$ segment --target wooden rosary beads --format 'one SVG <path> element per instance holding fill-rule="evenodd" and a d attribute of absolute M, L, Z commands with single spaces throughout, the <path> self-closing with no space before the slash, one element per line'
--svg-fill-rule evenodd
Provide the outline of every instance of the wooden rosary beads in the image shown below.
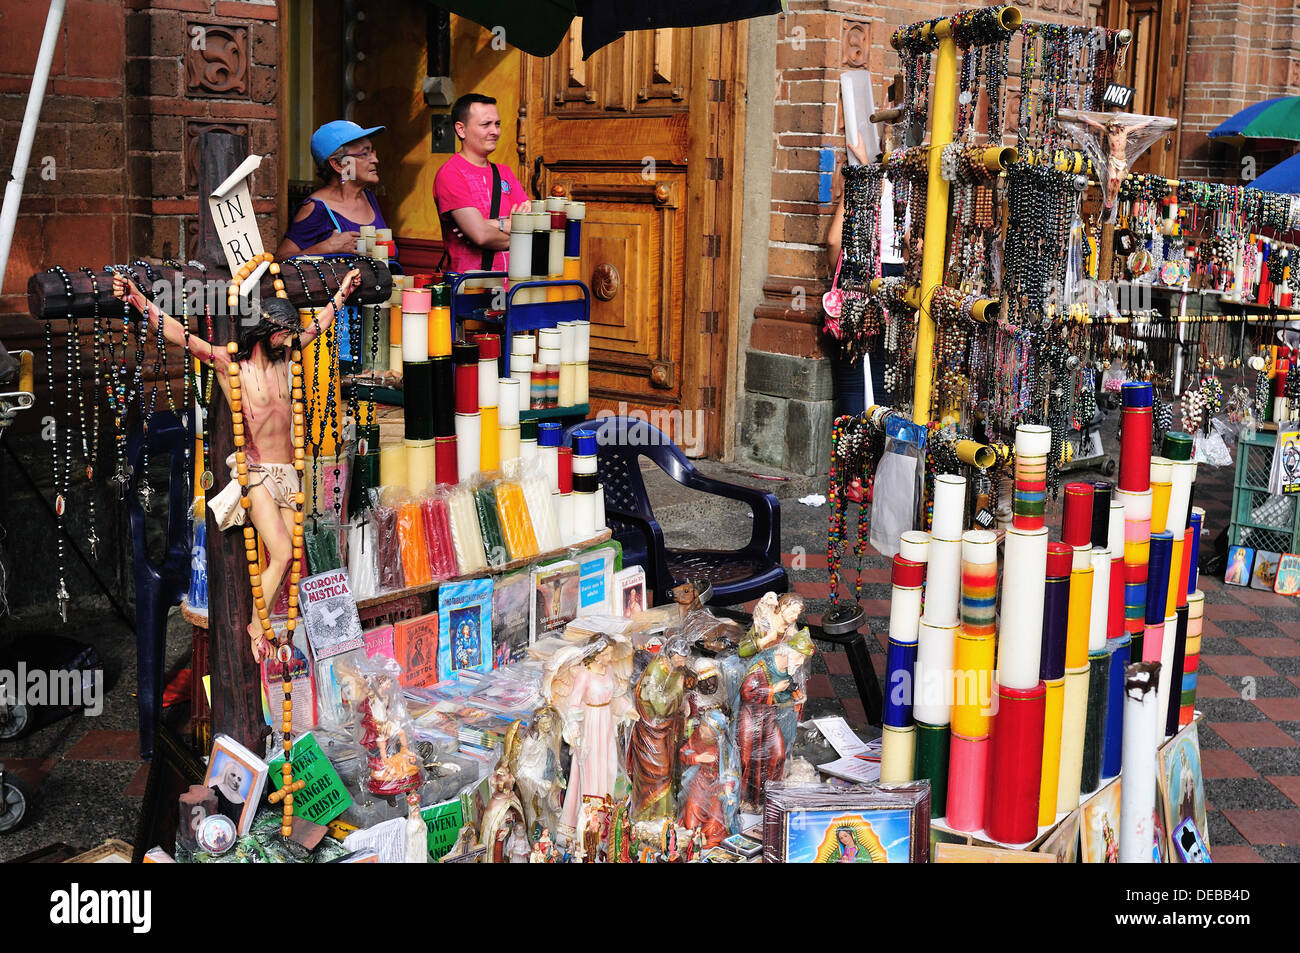
<path fill-rule="evenodd" d="M 305 441 L 303 373 L 299 343 L 295 334 L 290 353 L 294 464 L 299 480 L 299 489 L 294 497 L 295 509 L 292 539 L 292 562 L 289 569 L 288 611 L 285 635 L 278 645 L 277 658 L 281 665 L 284 689 L 282 731 L 284 758 L 282 769 L 283 785 L 270 798 L 271 804 L 282 803 L 283 815 L 281 834 L 287 838 L 292 834 L 293 794 L 305 787 L 305 781 L 294 781 L 292 763 L 292 682 L 290 667 L 293 657 L 292 643 L 297 620 L 301 558 L 303 553 L 303 506 L 305 497 L 300 487 L 305 463 L 304 445 Z M 239 345 L 232 341 L 227 346 L 232 359 L 228 365 L 233 436 L 236 461 L 236 475 L 240 490 L 240 505 L 247 511 L 251 506 L 241 394 L 239 363 L 233 359 Z M 250 585 L 263 638 L 273 645 L 277 641 L 270 619 L 270 602 L 277 594 L 264 592 L 261 586 L 260 553 L 256 530 L 250 523 L 243 530 Z M 248 262 L 232 279 L 228 299 L 232 312 L 238 304 L 239 286 L 261 260 L 271 261 L 272 256 L 267 253 Z M 288 298 L 282 280 L 277 277 L 274 282 L 276 297 Z M 278 276 L 280 266 L 272 261 L 269 271 Z"/>

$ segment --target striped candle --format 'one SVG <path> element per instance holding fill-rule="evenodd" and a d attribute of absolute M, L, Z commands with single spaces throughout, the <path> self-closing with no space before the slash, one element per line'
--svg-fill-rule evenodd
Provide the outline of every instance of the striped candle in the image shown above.
<path fill-rule="evenodd" d="M 966 634 L 973 637 L 993 636 L 996 630 L 995 622 L 997 584 L 997 539 L 995 533 L 983 530 L 969 530 L 962 535 L 961 622 Z"/>
<path fill-rule="evenodd" d="M 1152 434 L 1152 421 L 1153 389 L 1151 383 L 1130 381 L 1123 384 L 1121 390 L 1123 406 L 1121 416 L 1119 487 L 1121 491 L 1140 492 L 1149 489 Z"/>
<path fill-rule="evenodd" d="M 1035 425 L 1021 425 L 1016 432 L 1012 510 L 1014 527 L 1028 531 L 1044 526 L 1046 498 L 1047 458 L 1051 445 L 1051 430 L 1047 427 Z"/>
<path fill-rule="evenodd" d="M 1179 727 L 1183 727 L 1191 723 L 1194 714 L 1202 636 L 1204 605 L 1204 594 L 1199 590 L 1195 590 L 1189 598 L 1187 608 L 1187 631 L 1181 680 Z"/>
<path fill-rule="evenodd" d="M 1029 691 L 1041 683 L 1039 677 L 1048 537 L 1046 527 L 1026 531 L 1014 526 L 1005 533 L 1004 578 L 1015 582 L 1003 587 L 1001 620 L 997 667 L 999 684 L 1008 690 Z"/>

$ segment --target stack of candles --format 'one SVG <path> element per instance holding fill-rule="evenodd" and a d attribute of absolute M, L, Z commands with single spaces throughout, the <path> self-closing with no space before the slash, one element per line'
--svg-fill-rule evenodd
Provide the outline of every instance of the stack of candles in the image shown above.
<path fill-rule="evenodd" d="M 591 430 L 578 430 L 573 433 L 572 474 L 573 520 L 574 529 L 579 539 L 588 539 L 604 528 L 603 519 L 598 520 L 597 503 L 596 497 L 598 488 L 597 459 L 597 433 Z"/>
<path fill-rule="evenodd" d="M 954 656 L 959 623 L 962 557 L 962 529 L 964 520 L 966 480 L 960 476 L 941 474 L 935 477 L 933 515 L 926 574 L 923 612 L 919 626 L 915 678 L 916 691 L 913 708 L 916 730 L 915 774 L 917 779 L 928 779 L 931 784 L 932 810 L 938 817 L 946 813 L 952 711 L 954 696 Z"/>
<path fill-rule="evenodd" d="M 402 292 L 402 320 L 404 435 L 406 474 L 404 485 L 418 492 L 423 491 L 428 484 L 435 481 L 434 454 L 435 431 L 433 417 L 435 401 L 433 369 L 429 356 L 428 321 L 431 304 L 431 292 L 423 289 L 407 289 Z"/>
<path fill-rule="evenodd" d="M 582 222 L 585 218 L 585 203 L 571 201 L 566 204 L 565 211 L 566 215 L 564 248 L 563 277 L 567 280 L 580 280 L 581 274 L 580 266 Z M 582 298 L 581 290 L 575 287 L 565 289 L 564 298 L 568 300 Z"/>
<path fill-rule="evenodd" d="M 1198 589 L 1198 570 L 1199 542 L 1204 514 L 1203 510 L 1193 507 L 1191 519 L 1190 554 L 1187 558 L 1188 580 L 1185 590 L 1187 605 L 1187 629 L 1184 659 L 1181 675 L 1181 689 L 1179 702 L 1178 729 L 1192 722 L 1195 702 L 1201 645 L 1204 607 L 1204 594 Z"/>
<path fill-rule="evenodd" d="M 486 473 L 499 469 L 500 462 L 498 363 L 500 355 L 500 337 L 495 334 L 479 334 L 474 336 L 474 342 L 478 347 L 478 399 L 480 419 L 479 470 Z"/>
<path fill-rule="evenodd" d="M 1192 496 L 1196 475 L 1196 464 L 1192 459 L 1193 443 L 1190 435 L 1178 431 L 1165 434 L 1163 450 L 1171 469 L 1171 492 L 1166 525 L 1173 538 L 1168 594 L 1165 607 L 1167 624 L 1160 658 L 1161 666 L 1158 688 L 1161 736 L 1174 734 L 1177 730 L 1181 707 L 1182 681 L 1186 663 L 1186 645 L 1190 627 L 1189 584 L 1194 557 L 1198 550 L 1196 543 L 1199 526 L 1194 528 Z"/>
<path fill-rule="evenodd" d="M 1090 668 L 1088 659 L 1094 582 L 1091 537 L 1094 487 L 1087 483 L 1071 483 L 1066 486 L 1063 519 L 1063 542 L 1071 548 L 1072 557 L 1065 657 L 1065 690 L 1063 704 L 1060 765 L 1055 811 L 1059 813 L 1073 810 L 1079 803 Z"/>
<path fill-rule="evenodd" d="M 454 375 L 454 394 L 456 455 L 458 482 L 468 481 L 479 468 L 480 456 L 481 418 L 478 399 L 478 345 L 471 342 L 457 342 L 452 345 L 452 360 Z"/>
<path fill-rule="evenodd" d="M 531 280 L 538 282 L 545 281 L 549 276 L 551 219 L 550 214 L 543 205 L 542 209 L 531 212 L 533 237 L 530 273 Z M 546 289 L 538 287 L 526 290 L 527 303 L 542 303 L 546 301 Z"/>
<path fill-rule="evenodd" d="M 1153 494 L 1150 482 L 1153 389 L 1150 383 L 1130 381 L 1122 385 L 1121 451 L 1117 497 L 1125 506 L 1125 629 L 1131 637 L 1131 657 L 1142 659 L 1146 604 L 1147 566 L 1149 555 Z"/>
<path fill-rule="evenodd" d="M 573 507 L 573 448 L 561 446 L 557 450 L 557 492 L 554 499 L 560 527 L 571 527 L 574 539 L 579 538 L 574 520 L 576 516 Z"/>
<path fill-rule="evenodd" d="M 520 454 L 520 382 L 514 377 L 498 378 L 498 435 L 499 459 L 503 466 L 509 461 L 517 459 Z"/>
<path fill-rule="evenodd" d="M 928 533 L 908 530 L 900 541 L 900 551 L 893 559 L 891 605 L 886 666 L 887 678 L 882 734 L 881 782 L 886 783 L 905 783 L 912 780 L 915 750 L 915 730 L 912 700 L 918 636 L 929 539 Z"/>
<path fill-rule="evenodd" d="M 1050 428 L 1023 424 L 1017 429 L 1012 524 L 1005 536 L 1003 579 L 1015 582 L 1004 586 L 997 663 L 997 712 L 989 729 L 988 792 L 985 811 L 985 831 L 995 840 L 1016 843 L 1030 841 L 1036 832 L 1042 775 L 1046 687 L 1040 676 L 1048 538 L 1043 516 L 1046 487 L 1046 458 L 1051 446 Z"/>
<path fill-rule="evenodd" d="M 983 828 L 987 777 L 988 736 L 996 637 L 995 609 L 997 573 L 997 534 L 983 530 L 968 530 L 962 536 L 961 598 L 961 626 L 954 651 L 955 689 L 952 713 L 949 776 L 946 810 L 949 824 L 956 830 L 975 831 Z"/>
<path fill-rule="evenodd" d="M 519 384 L 520 410 L 526 410 L 534 406 L 532 400 L 532 382 L 534 338 L 530 335 L 517 334 L 511 338 L 510 374 Z"/>
<path fill-rule="evenodd" d="M 544 201 L 549 226 L 547 248 L 547 258 L 546 279 L 556 281 L 563 279 L 566 220 L 565 209 L 567 203 L 563 197 L 551 196 Z M 556 287 L 546 289 L 546 301 L 561 301 L 564 288 Z"/>
<path fill-rule="evenodd" d="M 1042 765 L 1037 823 L 1042 826 L 1054 823 L 1060 791 L 1062 734 L 1064 721 L 1066 666 L 1073 548 L 1067 542 L 1049 542 L 1047 556 L 1040 666 L 1040 677 L 1044 686 L 1044 732 L 1042 750 Z"/>
<path fill-rule="evenodd" d="M 511 286 L 527 281 L 532 277 L 531 272 L 534 238 L 533 216 L 531 212 L 516 211 L 511 214 L 511 227 L 507 273 Z M 530 301 L 531 288 L 512 293 L 512 301 L 516 304 L 524 304 Z"/>
<path fill-rule="evenodd" d="M 542 406 L 553 408 L 559 406 L 559 379 L 561 360 L 561 345 L 562 337 L 560 328 L 540 328 L 537 333 L 538 350 L 537 361 L 533 369 L 536 375 L 538 363 L 542 366 L 545 377 L 545 396 Z"/>

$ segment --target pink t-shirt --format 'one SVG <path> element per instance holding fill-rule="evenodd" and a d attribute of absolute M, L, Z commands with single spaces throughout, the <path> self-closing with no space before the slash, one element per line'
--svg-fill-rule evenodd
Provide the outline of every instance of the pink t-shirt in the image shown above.
<path fill-rule="evenodd" d="M 434 181 L 434 195 L 441 222 L 444 242 L 449 252 L 451 270 L 459 273 L 482 268 L 482 249 L 453 233 L 454 221 L 450 213 L 456 209 L 474 207 L 487 219 L 491 208 L 492 174 L 490 166 L 477 167 L 457 153 L 439 169 Z M 529 200 L 525 189 L 507 165 L 497 163 L 501 178 L 501 197 L 498 218 L 508 216 L 513 209 Z M 508 251 L 498 251 L 494 256 L 492 270 L 503 271 L 507 270 Z"/>

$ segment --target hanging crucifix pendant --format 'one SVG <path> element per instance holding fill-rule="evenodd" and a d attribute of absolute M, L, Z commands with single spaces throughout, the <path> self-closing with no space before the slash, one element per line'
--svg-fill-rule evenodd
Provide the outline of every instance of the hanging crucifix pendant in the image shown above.
<path fill-rule="evenodd" d="M 149 512 L 151 500 L 154 492 L 149 483 L 145 481 L 141 483 L 138 493 L 141 506 L 146 513 Z"/>
<path fill-rule="evenodd" d="M 63 623 L 67 623 L 67 607 L 70 597 L 66 587 L 65 580 L 61 577 L 58 591 L 56 597 L 59 603 L 59 608 L 61 619 Z"/>
<path fill-rule="evenodd" d="M 92 559 L 97 559 L 97 545 L 99 541 L 97 536 L 93 527 L 92 527 L 87 539 L 87 543 L 90 555 Z"/>

